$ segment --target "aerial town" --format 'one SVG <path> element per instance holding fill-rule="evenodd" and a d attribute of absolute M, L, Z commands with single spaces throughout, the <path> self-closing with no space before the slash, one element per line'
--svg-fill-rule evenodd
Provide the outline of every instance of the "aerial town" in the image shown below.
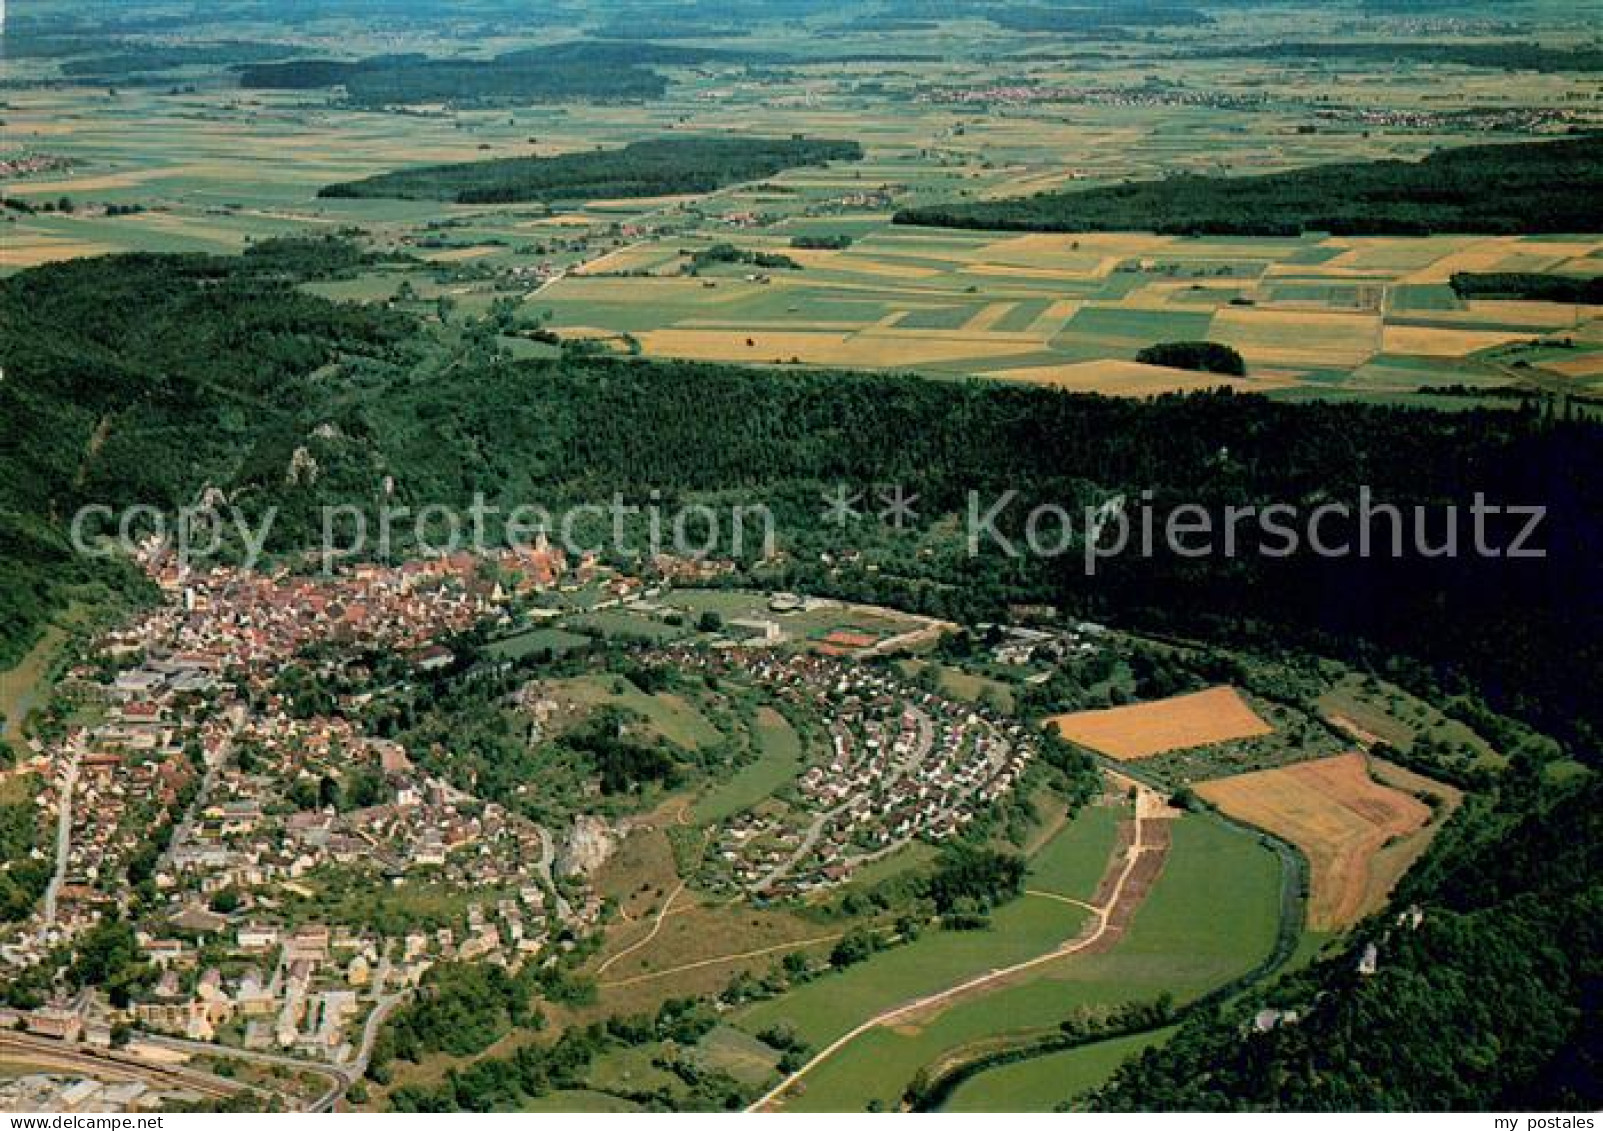
<path fill-rule="evenodd" d="M 936 842 L 951 837 L 1011 788 L 1035 751 L 1035 740 L 1018 724 L 999 721 L 983 709 L 913 686 L 884 671 L 848 666 L 829 656 L 791 653 L 745 659 L 743 669 L 780 699 L 806 711 L 828 703 L 828 749 L 797 779 L 795 804 L 770 804 L 737 815 L 716 833 L 709 886 L 739 889 L 764 898 L 796 896 L 849 879 L 859 867 L 893 853 L 920 837 Z M 669 659 L 680 670 L 716 670 L 731 665 L 729 655 L 681 651 Z"/>
<path fill-rule="evenodd" d="M 57 836 L 54 875 L 35 916 L 8 931 L 0 955 L 14 971 L 47 970 L 89 932 L 137 911 L 139 959 L 160 973 L 134 993 L 47 994 L 37 1008 L 6 1013 L 11 1028 L 105 1048 L 145 1035 L 348 1068 L 364 1063 L 382 1020 L 438 961 L 541 962 L 600 925 L 604 908 L 579 874 L 557 867 L 565 829 L 550 829 L 420 770 L 401 743 L 369 734 L 344 714 L 306 711 L 283 690 L 283 672 L 298 663 L 358 677 L 353 705 L 374 695 L 363 658 L 384 651 L 423 673 L 452 664 L 450 637 L 481 624 L 506 626 L 521 599 L 584 581 L 643 616 L 661 615 L 661 591 L 583 560 L 574 567 L 546 544 L 485 558 L 464 553 L 392 566 L 361 564 L 328 577 L 179 567 L 153 542 L 140 560 L 166 601 L 102 637 L 62 684 L 77 707 L 54 738 L 33 737 L 24 771 L 49 783 L 37 802 Z M 829 703 L 828 740 L 796 783 L 795 802 L 741 812 L 715 830 L 704 885 L 764 902 L 808 896 L 914 841 L 948 839 L 1011 787 L 1034 753 L 1036 740 L 1019 725 L 847 659 L 875 640 L 839 630 L 798 651 L 777 622 L 817 603 L 784 593 L 769 598 L 770 617 L 734 618 L 703 643 L 637 650 L 638 662 L 684 672 L 737 673 L 773 700 L 808 712 Z M 342 894 L 370 885 L 450 905 L 451 913 L 392 919 L 342 907 Z M 70 1079 L 11 1084 L 19 1104 L 71 1107 Z M 702 581 L 720 575 L 719 563 L 653 562 L 656 575 Z M 95 1091 L 94 1103 L 156 1103 L 158 1091 Z M 516 701 L 549 708 L 536 683 L 520 689 Z"/>

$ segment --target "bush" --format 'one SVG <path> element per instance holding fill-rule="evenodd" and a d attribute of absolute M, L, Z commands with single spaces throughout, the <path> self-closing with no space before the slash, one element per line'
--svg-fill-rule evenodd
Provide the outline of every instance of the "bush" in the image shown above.
<path fill-rule="evenodd" d="M 1145 364 L 1233 376 L 1245 376 L 1247 367 L 1239 352 L 1227 345 L 1208 341 L 1188 341 L 1156 344 L 1143 349 L 1136 355 L 1136 361 Z"/>

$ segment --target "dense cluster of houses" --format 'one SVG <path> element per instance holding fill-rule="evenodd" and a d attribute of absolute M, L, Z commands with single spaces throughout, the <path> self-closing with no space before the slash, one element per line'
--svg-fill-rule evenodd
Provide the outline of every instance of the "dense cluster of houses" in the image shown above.
<path fill-rule="evenodd" d="M 966 105 L 1007 105 L 1064 104 L 1121 107 L 1199 107 L 1228 110 L 1249 110 L 1264 108 L 1271 100 L 1270 95 L 1257 92 L 1243 94 L 1156 84 L 1103 87 L 1074 88 L 1045 85 L 1019 84 L 968 88 L 936 88 L 922 95 L 920 101 Z"/>
<path fill-rule="evenodd" d="M 957 834 L 981 811 L 1009 792 L 1036 751 L 1035 740 L 1021 725 L 996 719 L 985 710 L 911 685 L 883 669 L 853 666 L 823 655 L 770 653 L 716 654 L 686 650 L 671 657 L 678 668 L 737 667 L 782 702 L 828 717 L 829 749 L 797 779 L 791 804 L 767 803 L 732 817 L 716 833 L 711 853 L 710 884 L 769 897 L 800 895 L 847 880 L 860 866 L 893 853 L 918 838 L 939 841 Z"/>
<path fill-rule="evenodd" d="M 137 936 L 141 959 L 154 973 L 120 1009 L 95 992 L 20 1013 L 11 1021 L 30 1032 L 73 1040 L 104 1037 L 117 1022 L 183 1037 L 336 1060 L 350 1058 L 361 1021 L 380 1003 L 414 985 L 431 963 L 446 959 L 496 961 L 513 967 L 541 954 L 563 926 L 581 932 L 600 917 L 594 896 L 571 902 L 551 886 L 551 838 L 532 822 L 420 770 L 400 744 L 370 736 L 348 717 L 298 710 L 274 680 L 311 643 L 338 641 L 327 676 L 373 649 L 399 653 L 419 671 L 452 658 L 439 640 L 498 614 L 515 592 L 553 585 L 566 569 L 562 556 L 542 545 L 489 560 L 461 555 L 391 566 L 360 565 L 333 577 L 269 576 L 223 567 L 186 572 L 152 551 L 142 562 L 171 600 L 101 639 L 95 659 L 70 673 L 93 706 L 56 741 L 33 740 L 31 765 L 49 784 L 39 804 L 60 835 L 55 877 L 35 916 L 0 941 L 0 957 L 19 970 L 55 959 L 62 943 L 141 900 Z M 414 884 L 444 896 L 449 912 L 352 925 L 331 911 L 331 892 L 352 886 L 377 893 Z"/>

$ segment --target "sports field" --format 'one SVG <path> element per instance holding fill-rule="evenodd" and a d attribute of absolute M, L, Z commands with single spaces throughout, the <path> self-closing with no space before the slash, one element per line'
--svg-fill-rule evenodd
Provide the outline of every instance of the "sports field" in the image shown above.
<path fill-rule="evenodd" d="M 1401 872 L 1395 867 L 1382 865 L 1377 857 L 1388 845 L 1422 831 L 1431 821 L 1431 808 L 1408 793 L 1373 780 L 1364 754 L 1349 754 L 1202 783 L 1195 788 L 1202 797 L 1236 819 L 1258 826 L 1295 844 L 1308 857 L 1311 868 L 1309 926 L 1318 931 L 1348 926 L 1380 905 Z"/>
<path fill-rule="evenodd" d="M 1223 686 L 1153 702 L 1055 716 L 1047 720 L 1067 739 L 1121 761 L 1137 760 L 1175 751 L 1268 734 L 1273 729 L 1259 717 L 1234 688 Z"/>

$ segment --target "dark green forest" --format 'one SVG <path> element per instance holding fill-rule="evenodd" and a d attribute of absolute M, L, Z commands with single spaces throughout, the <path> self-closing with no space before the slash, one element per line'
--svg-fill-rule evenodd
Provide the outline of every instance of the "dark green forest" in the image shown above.
<path fill-rule="evenodd" d="M 1449 694 L 1469 694 L 1585 745 L 1603 726 L 1603 609 L 1597 597 L 1596 563 L 1603 540 L 1603 426 L 1529 405 L 1448 413 L 1348 404 L 1287 404 L 1223 392 L 1132 401 L 992 383 L 583 358 L 513 363 L 468 327 L 443 357 L 438 325 L 376 307 L 333 304 L 296 288 L 297 277 L 338 272 L 354 248 L 302 241 L 263 245 L 242 258 L 137 255 L 48 265 L 0 281 L 0 350 L 7 359 L 0 409 L 8 424 L 0 454 L 0 531 L 5 532 L 3 654 L 11 659 L 33 638 L 75 575 L 104 577 L 114 568 L 72 556 L 64 525 L 82 504 L 182 506 L 217 485 L 247 514 L 278 507 L 271 544 L 284 552 L 314 541 L 324 503 L 377 504 L 385 476 L 394 476 L 396 503 L 467 505 L 476 490 L 500 508 L 661 493 L 665 506 L 691 500 L 762 503 L 773 510 L 786 562 L 742 564 L 753 583 L 879 601 L 973 622 L 998 616 L 1009 602 L 1049 602 L 1137 627 L 1268 646 L 1307 645 Z M 1158 524 L 1182 502 L 1219 515 L 1227 505 L 1355 501 L 1366 486 L 1377 503 L 1425 506 L 1430 546 L 1443 546 L 1452 505 L 1463 554 L 1259 555 L 1125 553 L 1088 575 L 1080 554 L 1011 557 L 989 541 L 967 554 L 963 529 L 971 489 L 987 500 L 1020 493 L 995 525 L 1016 540 L 1032 502 L 1087 506 L 1119 493 L 1150 508 Z M 820 492 L 836 484 L 900 483 L 920 495 L 921 528 L 900 534 L 828 527 L 820 518 Z M 1468 506 L 1478 491 L 1491 503 L 1547 507 L 1533 542 L 1546 559 L 1514 560 L 1469 554 Z M 825 566 L 817 554 L 869 545 L 875 554 L 856 567 Z M 288 484 L 285 472 L 298 448 L 317 461 L 316 481 Z M 1527 524 L 1523 517 L 1490 524 L 1499 545 Z M 1327 541 L 1352 532 L 1352 517 L 1327 523 Z M 1374 544 L 1390 548 L 1392 522 L 1381 518 Z"/>
<path fill-rule="evenodd" d="M 801 166 L 862 159 L 862 149 L 854 142 L 796 138 L 776 139 L 744 137 L 667 137 L 632 143 L 621 148 L 548 157 L 510 158 L 408 169 L 322 188 L 320 197 L 421 199 L 476 203 L 632 198 L 711 191 L 729 184 L 759 179 Z"/>
<path fill-rule="evenodd" d="M 1452 275 L 1450 281 L 1453 290 L 1461 298 L 1492 298 L 1603 305 L 1603 276 L 1582 277 L 1534 273 L 1472 273 L 1460 272 Z"/>
<path fill-rule="evenodd" d="M 897 212 L 896 223 L 957 228 L 1050 231 L 1148 230 L 1160 233 L 1289 237 L 1315 231 L 1344 235 L 1425 235 L 1434 233 L 1541 234 L 1598 230 L 1603 224 L 1603 136 L 1588 136 L 1543 142 L 1471 146 L 1439 151 L 1418 162 L 1384 160 L 1325 165 L 1272 174 L 1241 176 L 1178 175 L 1168 178 L 996 201 L 939 203 Z"/>
<path fill-rule="evenodd" d="M 1135 360 L 1146 364 L 1233 376 L 1243 376 L 1246 372 L 1245 361 L 1237 350 L 1225 344 L 1207 341 L 1160 342 L 1137 352 Z"/>
<path fill-rule="evenodd" d="M 418 55 L 386 55 L 351 61 L 312 59 L 243 65 L 238 68 L 242 88 L 296 90 L 342 86 L 348 101 L 361 107 L 441 101 L 457 104 L 479 104 L 580 101 L 601 103 L 652 100 L 662 97 L 668 87 L 666 78 L 643 64 L 647 61 L 683 61 L 672 53 L 675 49 L 591 52 L 553 48 L 513 52 L 487 60 L 430 58 Z M 702 57 L 698 52 L 687 52 L 692 62 Z"/>

